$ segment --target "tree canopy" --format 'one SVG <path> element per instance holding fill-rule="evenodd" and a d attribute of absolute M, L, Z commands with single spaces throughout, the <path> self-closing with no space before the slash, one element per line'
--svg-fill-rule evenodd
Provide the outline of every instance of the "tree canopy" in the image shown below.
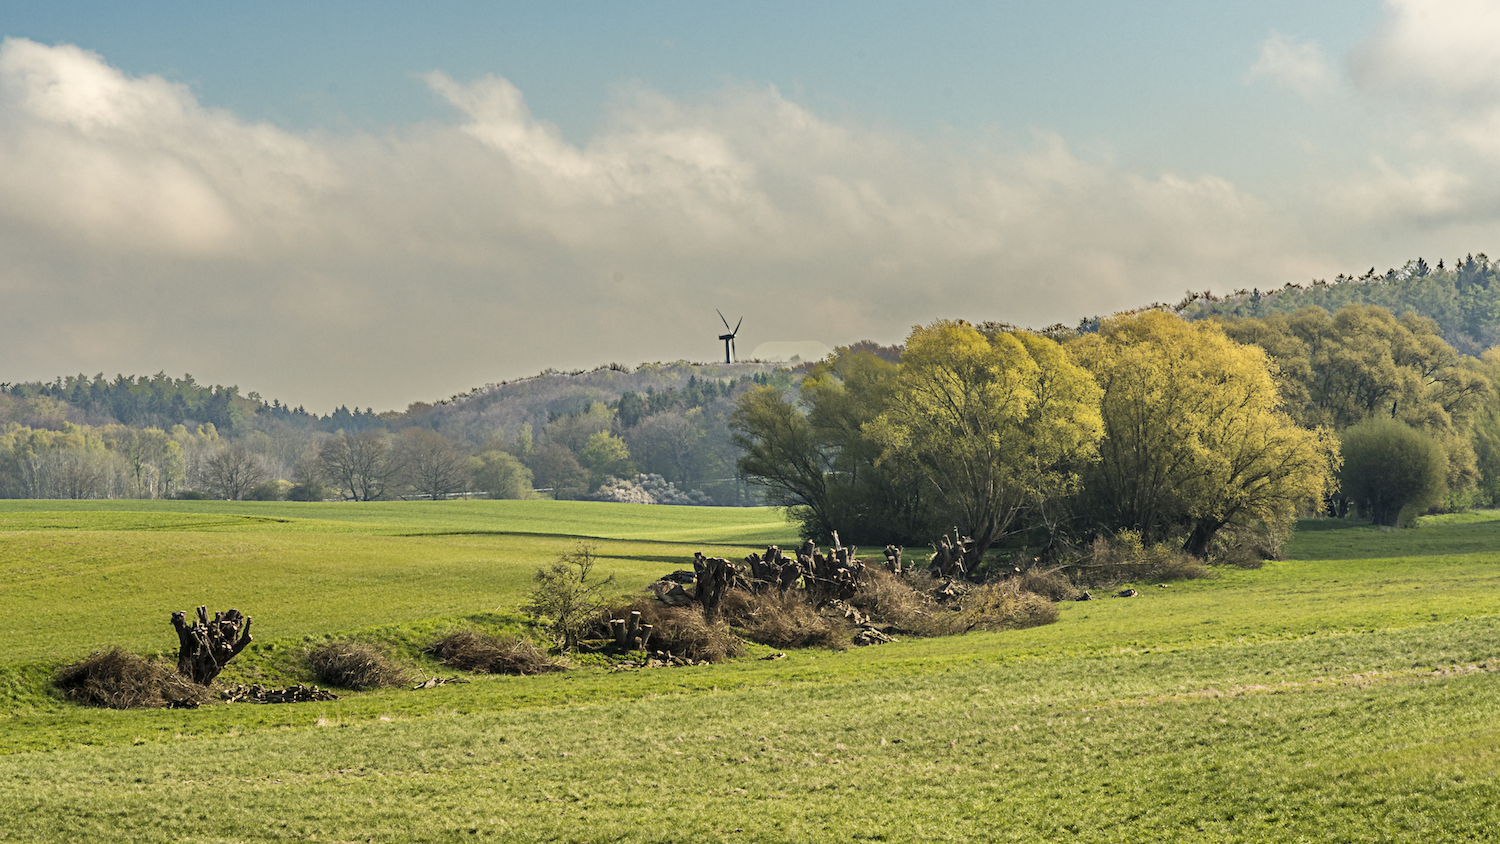
<path fill-rule="evenodd" d="M 1026 332 L 997 332 L 987 336 L 966 322 L 945 320 L 914 329 L 907 339 L 896 389 L 886 409 L 868 428 L 882 449 L 881 459 L 907 461 L 935 496 L 938 508 L 972 538 L 980 555 L 1001 537 L 1024 509 L 1069 490 L 1077 478 L 1075 468 L 1093 458 L 1101 432 L 1098 385 L 1054 341 Z"/>
<path fill-rule="evenodd" d="M 1089 516 L 1103 529 L 1136 529 L 1150 542 L 1186 534 L 1183 549 L 1202 557 L 1221 528 L 1255 522 L 1285 523 L 1304 502 L 1318 502 L 1331 490 L 1338 446 L 1325 429 L 1305 429 L 1280 410 L 1281 401 L 1262 349 L 1233 342 L 1217 324 L 1187 322 L 1168 313 L 1150 311 L 1106 320 L 1097 334 L 1080 337 L 1068 346 L 1103 388 L 1102 415 L 1105 432 L 1098 461 L 1086 470 L 1084 499 Z"/>

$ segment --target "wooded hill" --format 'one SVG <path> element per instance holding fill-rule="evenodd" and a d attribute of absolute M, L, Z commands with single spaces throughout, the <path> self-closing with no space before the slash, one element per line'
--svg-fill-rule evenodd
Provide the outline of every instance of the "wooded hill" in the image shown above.
<path fill-rule="evenodd" d="M 1331 280 L 1314 280 L 1305 284 L 1288 283 L 1281 288 L 1263 291 L 1241 289 L 1220 297 L 1211 291 L 1191 292 L 1171 309 L 1190 320 L 1217 316 L 1225 318 L 1262 318 L 1277 314 L 1288 314 L 1312 305 L 1331 313 L 1353 304 L 1379 306 L 1398 316 L 1410 312 L 1435 321 L 1444 340 L 1462 354 L 1478 357 L 1487 348 L 1500 344 L 1500 263 L 1492 264 L 1485 254 L 1469 255 L 1448 267 L 1441 258 L 1433 267 L 1420 257 L 1378 275 L 1373 267 L 1358 277 L 1342 273 Z"/>

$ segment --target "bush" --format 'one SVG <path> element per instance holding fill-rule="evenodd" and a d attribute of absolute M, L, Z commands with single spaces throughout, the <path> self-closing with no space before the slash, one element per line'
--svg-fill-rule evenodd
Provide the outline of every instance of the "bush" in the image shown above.
<path fill-rule="evenodd" d="M 460 670 L 480 673 L 514 675 L 532 675 L 564 670 L 564 665 L 530 642 L 514 637 L 503 637 L 485 634 L 472 630 L 458 630 L 443 637 L 428 647 L 427 652 L 437 657 L 443 665 Z"/>
<path fill-rule="evenodd" d="M 175 497 L 179 500 L 211 500 L 211 498 L 207 493 L 197 490 L 182 490 L 177 493 Z"/>
<path fill-rule="evenodd" d="M 836 649 L 847 646 L 850 634 L 843 622 L 823 616 L 796 590 L 776 591 L 754 594 L 741 590 L 729 590 L 721 606 L 722 617 L 731 625 L 740 628 L 751 641 L 777 648 L 798 648 L 819 647 Z"/>
<path fill-rule="evenodd" d="M 173 666 L 149 660 L 115 647 L 108 651 L 96 652 L 83 661 L 60 669 L 54 680 L 56 686 L 63 691 L 68 699 L 86 705 L 116 709 L 157 708 L 193 708 L 210 699 L 208 690 L 180 674 Z"/>
<path fill-rule="evenodd" d="M 597 491 L 588 498 L 592 500 L 632 503 L 706 506 L 714 503 L 707 494 L 697 490 L 687 491 L 681 490 L 658 474 L 638 474 L 632 479 L 622 479 L 611 476 L 607 477 Z"/>
<path fill-rule="evenodd" d="M 605 618 L 627 618 L 632 611 L 642 612 L 642 624 L 650 624 L 653 628 L 646 648 L 698 661 L 718 662 L 743 653 L 743 643 L 721 622 L 708 623 L 697 606 L 671 607 L 653 598 L 643 598 L 626 605 L 613 607 Z M 601 636 L 608 636 L 608 631 L 601 628 Z"/>
<path fill-rule="evenodd" d="M 578 650 L 578 643 L 597 622 L 604 609 L 604 600 L 599 596 L 616 580 L 614 575 L 590 582 L 589 576 L 594 570 L 594 546 L 582 541 L 573 551 L 560 555 L 550 568 L 538 569 L 532 579 L 536 583 L 523 609 L 535 623 L 546 628 L 561 649 L 567 651 Z"/>
<path fill-rule="evenodd" d="M 1372 418 L 1351 427 L 1342 434 L 1343 465 L 1339 473 L 1341 489 L 1358 507 L 1362 515 L 1383 526 L 1411 526 L 1416 516 L 1442 501 L 1446 489 L 1447 459 L 1443 449 L 1434 439 L 1397 420 Z"/>
<path fill-rule="evenodd" d="M 291 486 L 286 492 L 286 500 L 302 502 L 311 501 L 320 501 L 332 497 L 331 491 L 321 483 L 314 481 L 309 481 Z"/>
<path fill-rule="evenodd" d="M 250 489 L 245 495 L 245 500 L 264 501 L 278 501 L 283 500 L 291 485 L 279 480 L 273 480 L 258 484 Z"/>
<path fill-rule="evenodd" d="M 326 684 L 357 691 L 370 689 L 400 686 L 409 681 L 408 673 L 373 645 L 348 641 L 328 643 L 309 652 L 309 661 L 317 679 Z"/>

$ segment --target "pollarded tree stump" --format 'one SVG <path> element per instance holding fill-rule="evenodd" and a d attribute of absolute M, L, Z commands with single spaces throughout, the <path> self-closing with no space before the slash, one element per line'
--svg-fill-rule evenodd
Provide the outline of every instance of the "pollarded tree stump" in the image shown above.
<path fill-rule="evenodd" d="M 212 622 L 208 619 L 205 605 L 196 610 L 197 618 L 194 624 L 188 625 L 185 612 L 177 611 L 172 613 L 172 622 L 179 636 L 180 644 L 178 662 L 178 671 L 202 686 L 210 685 L 226 664 L 252 641 L 250 630 L 252 619 L 240 613 L 237 609 L 216 613 Z"/>

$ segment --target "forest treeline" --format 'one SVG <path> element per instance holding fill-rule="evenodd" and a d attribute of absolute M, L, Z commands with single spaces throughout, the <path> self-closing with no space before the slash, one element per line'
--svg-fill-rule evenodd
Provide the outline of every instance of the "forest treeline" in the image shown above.
<path fill-rule="evenodd" d="M 1314 280 L 1305 284 L 1289 283 L 1280 288 L 1263 291 L 1241 289 L 1220 297 L 1210 291 L 1190 292 L 1171 309 L 1189 319 L 1218 318 L 1263 318 L 1278 314 L 1290 314 L 1312 305 L 1332 314 L 1349 305 L 1375 305 L 1398 315 L 1412 313 L 1433 319 L 1445 341 L 1461 353 L 1477 357 L 1487 349 L 1500 343 L 1500 263 L 1492 263 L 1484 253 L 1467 256 L 1448 267 L 1441 258 L 1432 267 L 1421 257 L 1380 274 L 1372 267 L 1362 275 L 1340 274 L 1332 280 Z"/>
<path fill-rule="evenodd" d="M 322 417 L 230 387 L 198 385 L 192 377 L 68 377 L 49 382 L 0 385 L 0 496 L 35 498 L 326 498 L 444 497 L 472 492 L 511 498 L 536 494 L 666 503 L 721 504 L 759 503 L 759 496 L 736 477 L 726 420 L 738 395 L 754 385 L 791 386 L 796 375 L 769 364 L 700 365 L 679 362 L 627 368 L 615 364 L 588 372 L 546 372 L 533 378 L 481 388 L 442 403 L 413 403 L 405 411 L 339 410 Z"/>

